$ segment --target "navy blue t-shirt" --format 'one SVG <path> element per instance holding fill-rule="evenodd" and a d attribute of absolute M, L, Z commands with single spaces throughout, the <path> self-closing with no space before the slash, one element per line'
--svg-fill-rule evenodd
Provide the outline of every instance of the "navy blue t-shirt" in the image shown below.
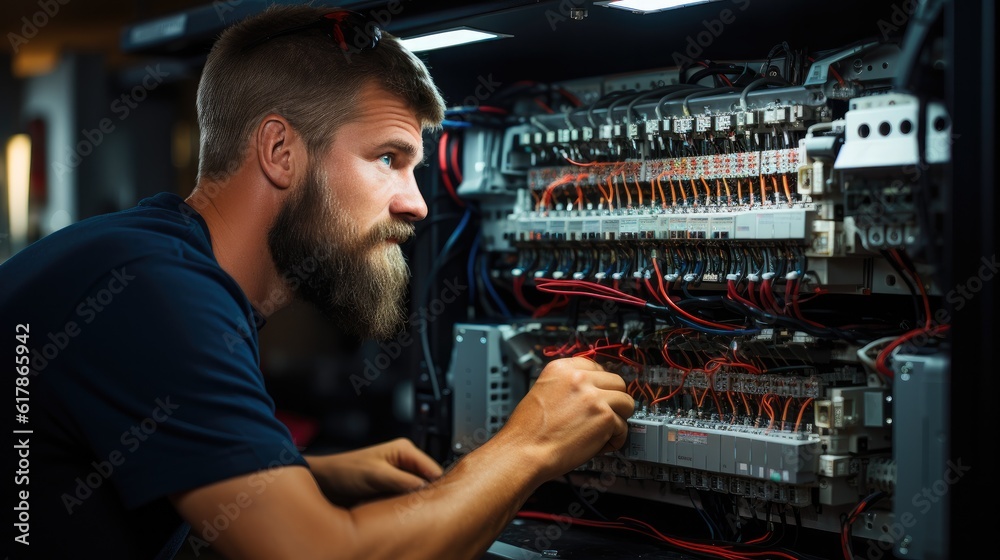
<path fill-rule="evenodd" d="M 14 438 L 29 462 L 28 472 L 15 481 L 15 491 L 27 491 L 30 517 L 23 529 L 29 544 L 12 543 L 12 558 L 170 558 L 186 540 L 197 552 L 209 542 L 184 535 L 188 529 L 169 502 L 168 495 L 240 475 L 252 474 L 251 487 L 263 492 L 271 478 L 265 470 L 283 465 L 306 465 L 285 426 L 277 419 L 259 367 L 257 328 L 263 323 L 236 281 L 221 268 L 213 254 L 208 228 L 202 218 L 177 195 L 162 192 L 125 211 L 85 219 L 42 238 L 0 265 L 0 315 L 8 363 L 23 341 L 31 360 L 26 389 L 26 423 L 15 416 L 15 429 L 32 431 Z"/>

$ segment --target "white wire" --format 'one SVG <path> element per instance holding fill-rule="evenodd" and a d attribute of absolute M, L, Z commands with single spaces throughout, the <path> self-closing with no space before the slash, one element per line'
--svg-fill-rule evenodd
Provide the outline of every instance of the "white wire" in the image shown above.
<path fill-rule="evenodd" d="M 872 350 L 877 347 L 883 346 L 895 340 L 898 336 L 889 336 L 874 341 L 862 347 L 857 350 L 857 355 L 859 359 L 866 367 L 869 371 L 869 373 L 879 373 L 875 364 L 875 358 L 868 355 L 868 353 Z"/>

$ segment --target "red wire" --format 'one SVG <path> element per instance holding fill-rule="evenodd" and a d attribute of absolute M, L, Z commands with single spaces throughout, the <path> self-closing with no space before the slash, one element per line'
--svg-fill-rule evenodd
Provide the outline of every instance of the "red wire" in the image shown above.
<path fill-rule="evenodd" d="M 577 280 L 561 280 L 545 278 L 538 278 L 535 283 L 538 290 L 553 293 L 560 293 L 570 295 L 585 295 L 598 298 L 611 300 L 632 305 L 644 306 L 646 301 L 636 296 L 593 282 Z"/>
<path fill-rule="evenodd" d="M 566 306 L 570 301 L 568 296 L 561 294 L 556 296 L 549 302 L 538 307 L 534 312 L 532 316 L 534 318 L 542 317 L 555 310 Z"/>
<path fill-rule="evenodd" d="M 458 156 L 459 150 L 458 150 L 460 142 L 454 141 L 451 145 L 450 153 L 452 170 L 459 184 L 463 181 L 462 168 L 459 162 Z"/>
<path fill-rule="evenodd" d="M 753 305 L 755 307 L 763 309 L 763 306 L 757 302 L 756 292 L 755 281 L 751 280 L 748 280 L 748 286 L 747 291 L 749 300 Z"/>
<path fill-rule="evenodd" d="M 667 304 L 672 310 L 690 320 L 702 325 L 721 330 L 735 330 L 733 326 L 724 324 L 716 323 L 702 319 L 696 316 L 691 314 L 677 306 L 669 295 L 668 289 L 664 289 L 664 295 Z M 655 273 L 659 276 L 662 276 L 658 265 L 657 259 L 652 259 Z"/>
<path fill-rule="evenodd" d="M 555 111 L 545 103 L 545 102 L 538 98 L 534 98 L 533 101 L 547 113 L 554 113 Z"/>
<path fill-rule="evenodd" d="M 930 329 L 919 328 L 909 331 L 903 335 L 889 343 L 878 355 L 875 362 L 876 369 L 885 376 L 889 377 L 893 377 L 893 372 L 888 365 L 888 360 L 891 355 L 892 351 L 903 343 L 921 334 L 926 334 L 929 336 L 936 336 L 941 334 L 948 330 L 951 325 L 939 325 Z"/>
<path fill-rule="evenodd" d="M 795 317 L 804 322 L 815 327 L 824 329 L 827 328 L 823 325 L 805 318 L 800 310 L 799 287 L 799 280 L 790 280 L 788 286 L 789 286 L 786 290 L 786 298 L 787 300 L 789 290 L 791 293 L 791 306 Z"/>
<path fill-rule="evenodd" d="M 479 111 L 496 113 L 499 114 L 507 114 L 510 112 L 502 107 L 488 106 L 480 105 L 478 108 Z"/>
<path fill-rule="evenodd" d="M 447 152 L 448 132 L 443 133 L 439 142 L 438 153 L 438 161 L 443 183 L 449 194 L 458 205 L 464 207 L 465 203 L 458 195 L 451 181 L 448 170 L 447 157 Z"/>
<path fill-rule="evenodd" d="M 653 286 L 648 278 L 644 278 L 644 282 L 647 289 L 656 301 L 662 305 L 666 305 L 662 297 L 657 289 L 653 287 Z"/>
<path fill-rule="evenodd" d="M 728 280 L 728 294 L 730 298 L 735 300 L 747 306 L 751 307 L 755 309 L 760 309 L 759 306 L 751 302 L 739 294 L 736 288 L 736 282 L 733 280 Z"/>
<path fill-rule="evenodd" d="M 521 306 L 526 309 L 533 312 L 537 309 L 535 306 L 528 302 L 523 293 L 523 287 L 525 280 L 524 276 L 515 276 L 513 280 L 514 294 L 516 299 Z"/>
<path fill-rule="evenodd" d="M 560 93 L 569 100 L 571 104 L 577 107 L 582 106 L 582 101 L 578 97 L 568 90 L 564 88 L 556 88 Z"/>
<path fill-rule="evenodd" d="M 876 370 L 888 377 L 893 377 L 893 370 L 888 366 L 888 361 L 894 349 L 903 343 L 921 334 L 925 334 L 929 336 L 937 336 L 948 330 L 949 325 L 940 325 L 934 326 L 931 317 L 930 302 L 921 278 L 916 272 L 906 265 L 904 260 L 896 248 L 889 251 L 892 257 L 911 278 L 916 285 L 921 295 L 925 319 L 923 327 L 911 330 L 894 340 L 879 352 L 875 362 Z"/>

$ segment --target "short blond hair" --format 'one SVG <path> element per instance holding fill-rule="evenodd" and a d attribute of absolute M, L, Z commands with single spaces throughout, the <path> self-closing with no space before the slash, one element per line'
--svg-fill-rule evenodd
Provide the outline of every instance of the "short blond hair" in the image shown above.
<path fill-rule="evenodd" d="M 371 82 L 400 97 L 410 106 L 425 130 L 439 128 L 444 117 L 445 103 L 425 64 L 401 45 L 398 39 L 383 30 L 381 39 L 375 49 L 343 52 L 339 45 L 316 29 L 279 35 L 260 43 L 261 39 L 296 26 L 308 24 L 334 9 L 321 7 L 272 5 L 259 14 L 247 18 L 227 28 L 213 45 L 203 69 L 197 93 L 197 110 L 200 133 L 199 178 L 218 180 L 227 178 L 242 164 L 252 132 L 266 115 L 273 113 L 284 116 L 304 139 L 311 155 L 317 155 L 327 148 L 338 128 L 354 118 L 362 89 Z"/>

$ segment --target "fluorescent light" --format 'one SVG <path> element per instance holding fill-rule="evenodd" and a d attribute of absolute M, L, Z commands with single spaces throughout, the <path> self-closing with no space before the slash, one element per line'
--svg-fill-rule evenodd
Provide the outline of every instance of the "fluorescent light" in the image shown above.
<path fill-rule="evenodd" d="M 28 134 L 16 134 L 9 139 L 6 147 L 9 221 L 11 236 L 11 252 L 26 245 L 28 234 L 29 196 L 31 149 L 31 141 Z"/>
<path fill-rule="evenodd" d="M 415 52 L 426 51 L 454 46 L 471 43 L 502 38 L 511 36 L 492 32 L 488 32 L 462 27 L 403 39 L 399 40 L 408 50 Z"/>
<path fill-rule="evenodd" d="M 635 12 L 644 13 L 650 13 L 700 4 L 707 3 L 716 0 L 614 0 L 606 2 L 598 2 L 598 4 L 609 7 L 623 9 Z"/>

